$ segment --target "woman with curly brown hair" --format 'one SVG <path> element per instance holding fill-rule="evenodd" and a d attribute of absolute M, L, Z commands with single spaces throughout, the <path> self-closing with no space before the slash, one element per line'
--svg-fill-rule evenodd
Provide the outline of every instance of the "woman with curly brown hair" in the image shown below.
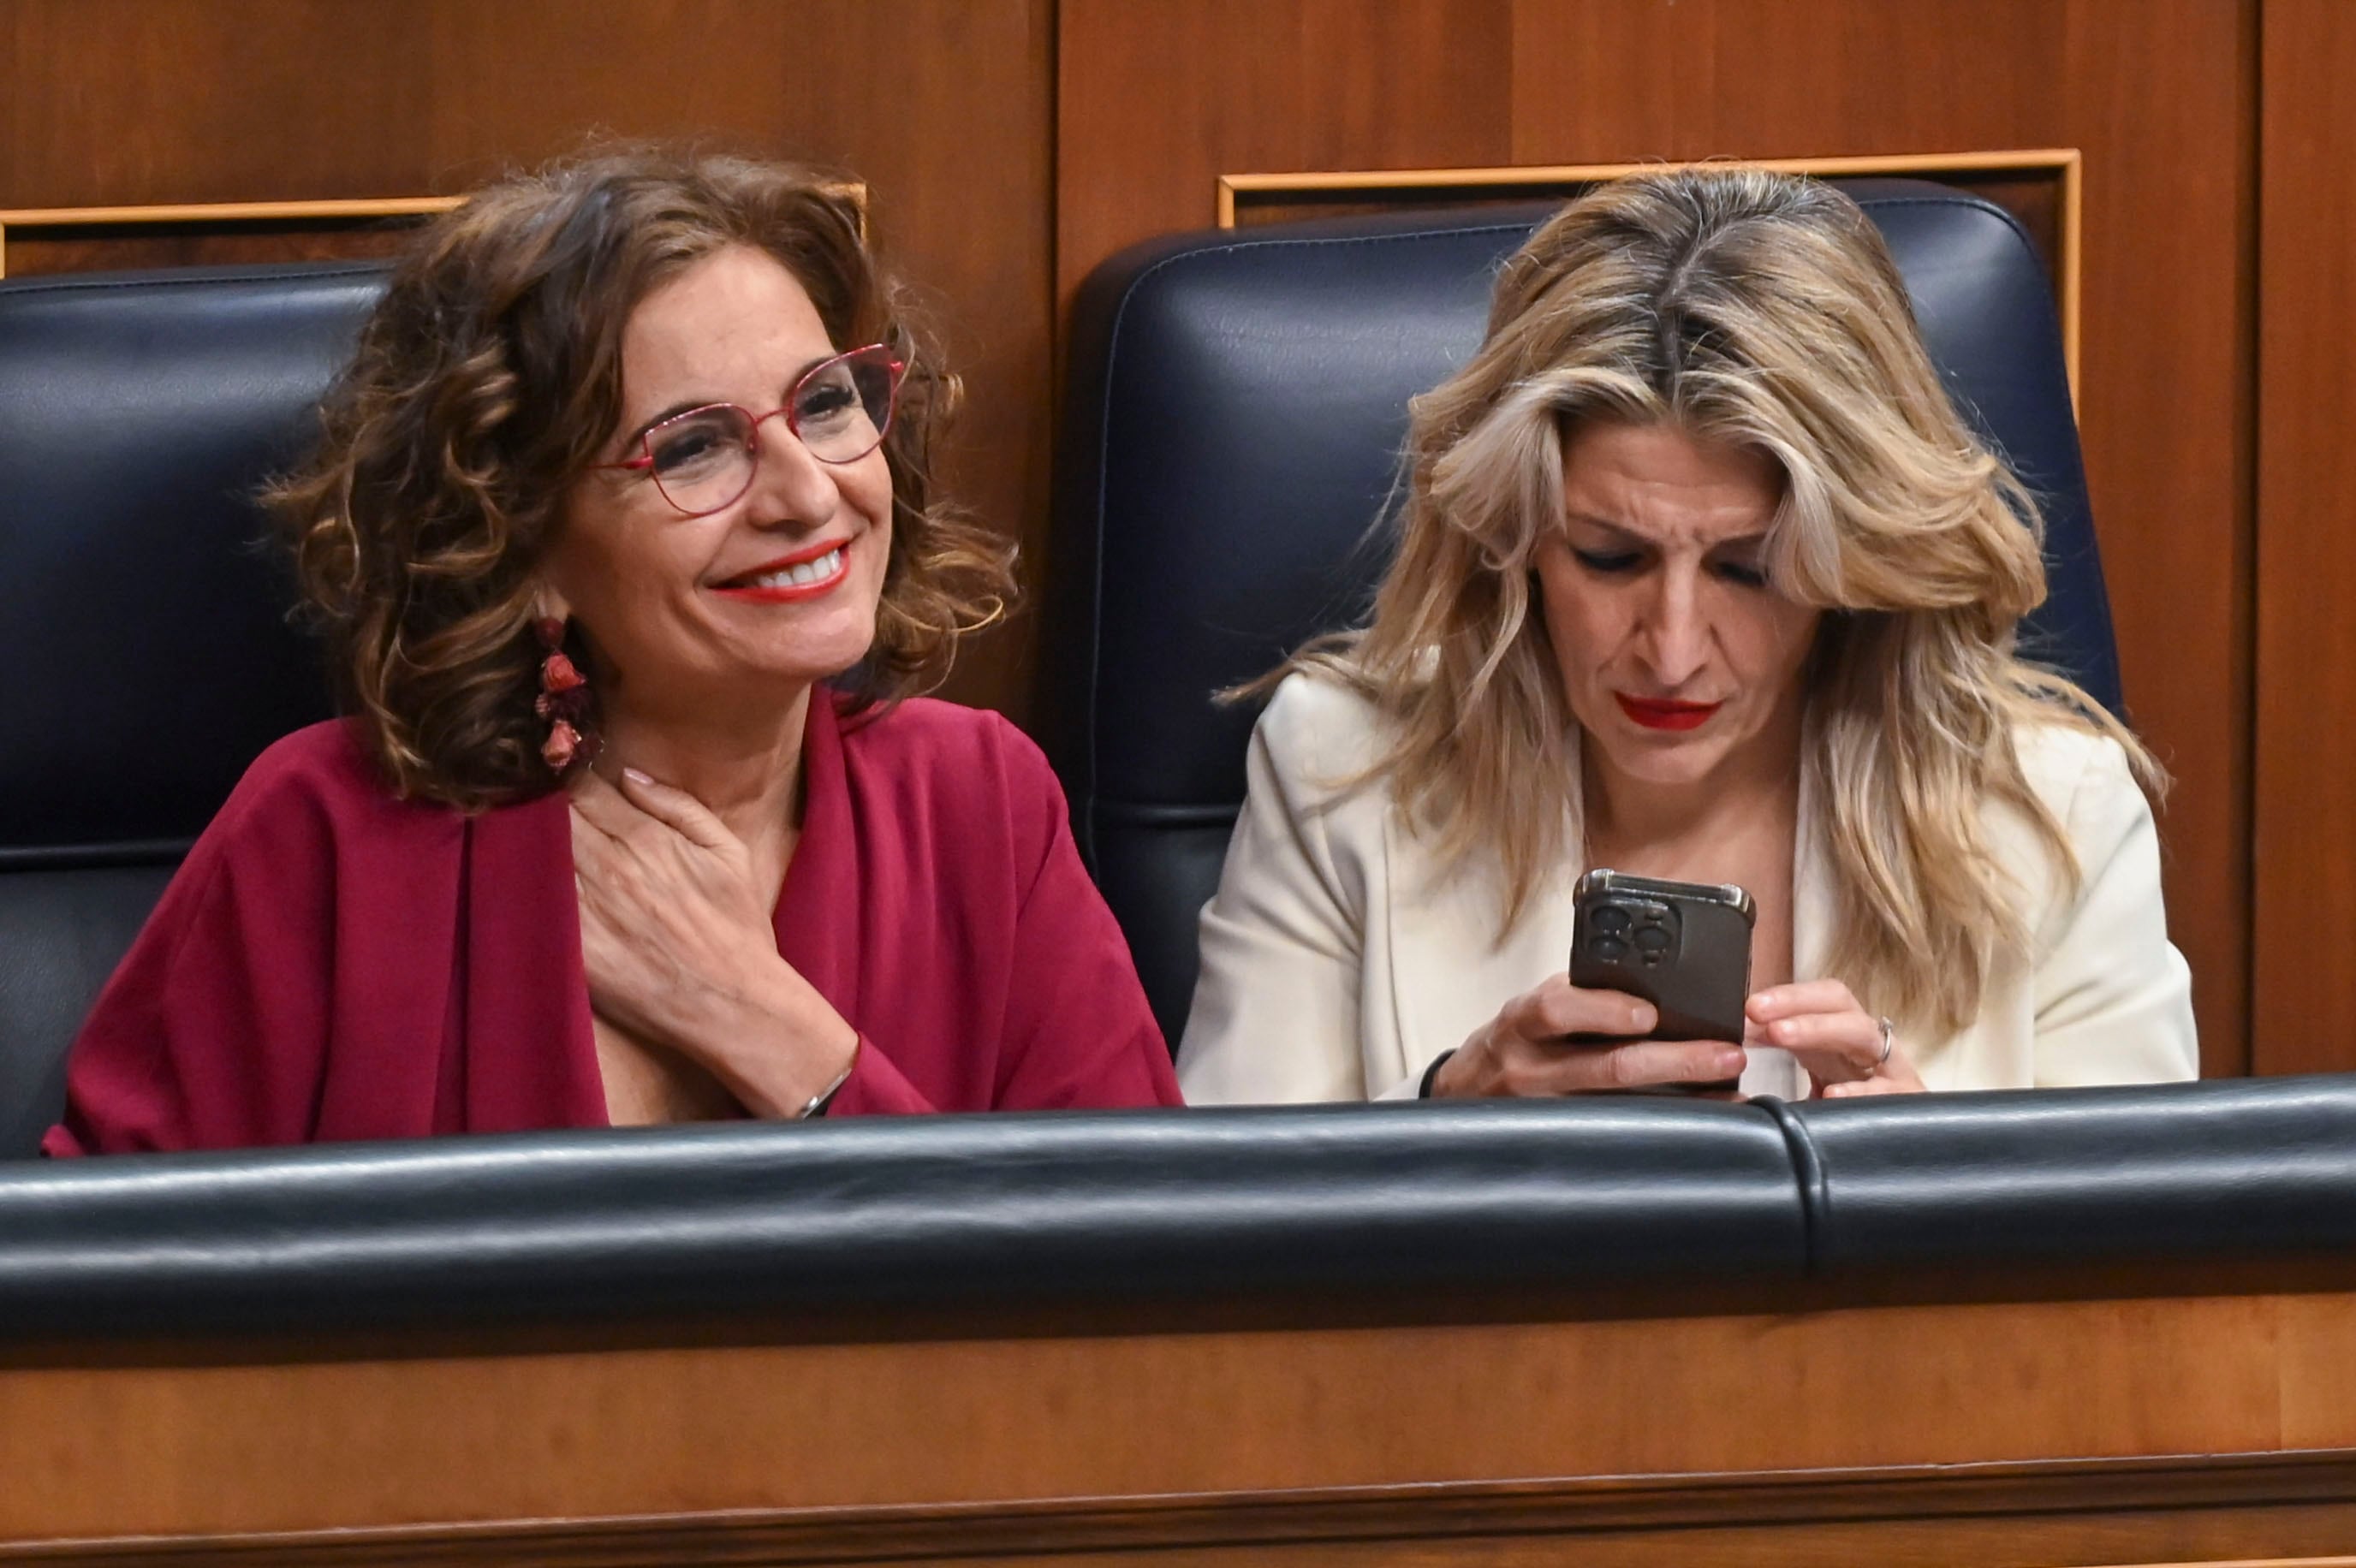
<path fill-rule="evenodd" d="M 916 697 L 1012 592 L 1005 550 L 933 496 L 928 462 L 958 387 L 912 334 L 864 242 L 857 204 L 807 173 L 741 160 L 630 153 L 495 185 L 439 222 L 396 271 L 327 408 L 317 458 L 278 489 L 309 604 L 326 628 L 349 717 L 294 734 L 260 758 L 194 850 L 83 1028 L 48 1153 L 269 1144 L 727 1117 L 1174 1103 L 1171 1068 L 1118 930 L 1076 859 L 1060 793 L 1036 749 L 1000 718 Z"/>

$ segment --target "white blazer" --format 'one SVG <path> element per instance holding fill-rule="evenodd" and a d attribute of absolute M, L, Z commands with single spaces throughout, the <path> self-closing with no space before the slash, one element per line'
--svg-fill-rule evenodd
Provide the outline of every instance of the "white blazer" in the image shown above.
<path fill-rule="evenodd" d="M 1402 824 L 1386 784 L 1340 787 L 1374 755 L 1380 722 L 1371 704 L 1332 681 L 1297 674 L 1283 681 L 1256 728 L 1248 761 L 1248 791 L 1215 895 L 1201 914 L 1201 971 L 1177 1062 L 1185 1099 L 1195 1104 L 1286 1103 L 1413 1096 L 1430 1062 L 1492 1019 L 1505 1002 L 1568 965 L 1577 865 L 1542 882 L 1518 924 L 1499 942 L 1494 874 L 1442 876 L 1423 841 Z M 2083 873 L 2073 898 L 2018 812 L 1991 810 L 1989 841 L 2021 891 L 2034 952 L 1994 970 L 1974 1024 L 1941 1039 L 1901 1025 L 1901 1041 L 1931 1090 L 2064 1086 L 2190 1079 L 2199 1072 L 2188 967 L 2166 935 L 2155 822 L 2115 741 L 2060 724 L 2029 729 L 2017 740 L 2027 779 L 2069 835 Z M 1819 978 L 1835 913 L 1814 803 L 1804 788 L 1793 894 L 1794 979 Z M 1805 1096 L 1807 1076 L 1785 1052 L 1758 1049 L 1741 1082 L 1745 1092 Z"/>

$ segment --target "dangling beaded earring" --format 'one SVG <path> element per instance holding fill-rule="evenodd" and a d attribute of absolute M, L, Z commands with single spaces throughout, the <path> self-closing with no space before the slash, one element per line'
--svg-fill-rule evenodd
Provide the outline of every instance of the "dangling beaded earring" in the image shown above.
<path fill-rule="evenodd" d="M 586 679 L 562 649 L 566 623 L 552 616 L 536 620 L 533 631 L 546 652 L 541 667 L 541 691 L 535 701 L 535 713 L 551 723 L 550 732 L 541 748 L 541 756 L 551 770 L 561 779 L 576 764 L 586 764 L 596 753 L 596 740 L 584 733 L 590 705 Z"/>

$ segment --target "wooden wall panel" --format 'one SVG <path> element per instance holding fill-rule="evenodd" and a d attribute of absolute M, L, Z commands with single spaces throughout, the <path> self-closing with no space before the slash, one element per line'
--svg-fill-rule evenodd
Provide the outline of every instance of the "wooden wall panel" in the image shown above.
<path fill-rule="evenodd" d="M 2316 1071 L 2356 1066 L 2356 7 L 2340 0 L 2267 0 L 2265 7 L 2261 260 L 2265 277 L 2260 335 L 2254 1001 L 2254 1057 L 2261 1072 Z"/>
<path fill-rule="evenodd" d="M 509 1349 L 447 1352 L 395 1339 L 372 1352 L 273 1341 L 0 1360 L 0 1554 L 122 1562 L 145 1541 L 174 1562 L 203 1537 L 245 1537 L 238 1561 L 698 1563 L 1064 1561 L 1062 1551 L 1102 1549 L 1085 1562 L 1533 1563 L 1563 1560 L 1576 1531 L 1625 1531 L 1608 1562 L 1946 1563 L 2137 1562 L 2173 1547 L 2253 1554 L 2355 1545 L 2356 1406 L 2347 1394 L 2356 1296 L 2294 1294 L 1888 1307 L 1625 1319 L 1233 1328 L 1183 1323 L 1066 1336 L 1051 1331 L 850 1342 L 637 1343 L 608 1348 L 509 1333 Z M 2329 1532 L 2246 1518 L 2224 1536 L 2196 1528 L 2204 1507 L 2336 1501 Z M 2148 1516 L 2103 1556 L 2100 1533 L 2049 1516 L 2110 1509 Z M 1694 1525 L 1749 1526 L 1723 1553 L 1694 1553 Z M 1940 1517 L 1966 1531 L 1968 1550 L 1936 1551 Z M 417 1552 L 406 1531 L 442 1531 L 442 1552 Z M 468 1526 L 509 1534 L 464 1549 Z"/>
<path fill-rule="evenodd" d="M 417 196 L 427 175 L 418 133 L 429 105 L 429 61 L 420 47 L 419 6 L 412 0 L 357 5 L 339 0 L 256 0 L 231 8 L 206 0 L 13 0 L 0 10 L 0 28 L 11 36 L 17 61 L 0 89 L 6 135 L 0 148 L 0 207 L 37 207 Z"/>
<path fill-rule="evenodd" d="M 459 191 L 493 173 L 577 149 L 593 133 L 685 138 L 844 165 L 869 181 L 879 237 L 928 297 L 971 391 L 968 417 L 943 466 L 951 488 L 993 525 L 1037 549 L 1047 492 L 1052 0 L 592 0 L 490 4 L 453 0 L 6 0 L 0 28 L 0 208 L 431 195 Z M 1027 687 L 1028 623 L 980 643 L 950 689 L 964 699 L 1020 710 Z"/>
<path fill-rule="evenodd" d="M 1409 0 L 1385 5 L 1323 0 L 1065 0 L 1061 25 L 1056 272 L 1063 298 L 1103 255 L 1144 235 L 1210 223 L 1217 175 L 1282 170 L 1619 161 L 1655 157 L 1831 155 L 2075 145 L 2086 154 L 2083 433 L 2134 718 L 2178 778 L 2164 820 L 2171 923 L 2193 966 L 2206 1071 L 2234 1073 L 2247 1065 L 2250 560 L 2255 0 Z M 1364 127 L 1342 79 L 1390 106 L 1377 127 Z M 1409 47 L 1452 27 L 1458 41 L 1447 49 Z"/>
<path fill-rule="evenodd" d="M 1510 162 L 1514 14 L 1510 0 L 1062 0 L 1058 59 L 1057 279 L 1062 300 L 1103 257 L 1140 238 L 1212 223 L 1212 185 L 1221 173 L 1306 169 L 1488 165 Z"/>

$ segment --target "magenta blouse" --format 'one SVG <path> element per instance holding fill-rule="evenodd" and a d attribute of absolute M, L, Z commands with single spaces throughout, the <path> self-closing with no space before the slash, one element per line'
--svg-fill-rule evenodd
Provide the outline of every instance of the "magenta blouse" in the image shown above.
<path fill-rule="evenodd" d="M 347 728 L 330 722 L 290 735 L 258 759 L 194 848 L 87 1019 L 70 1057 L 67 1114 L 43 1142 L 48 1155 L 238 1147 L 607 1125 L 580 943 L 567 803 L 561 794 L 472 816 L 391 796 Z M 1079 861 L 1060 789 L 1036 747 L 998 715 L 917 699 L 865 720 L 813 700 L 804 742 L 804 826 L 773 917 L 779 951 L 863 1036 L 856 1067 L 829 1115 L 1176 1104 L 1179 1092 L 1121 933 Z"/>

